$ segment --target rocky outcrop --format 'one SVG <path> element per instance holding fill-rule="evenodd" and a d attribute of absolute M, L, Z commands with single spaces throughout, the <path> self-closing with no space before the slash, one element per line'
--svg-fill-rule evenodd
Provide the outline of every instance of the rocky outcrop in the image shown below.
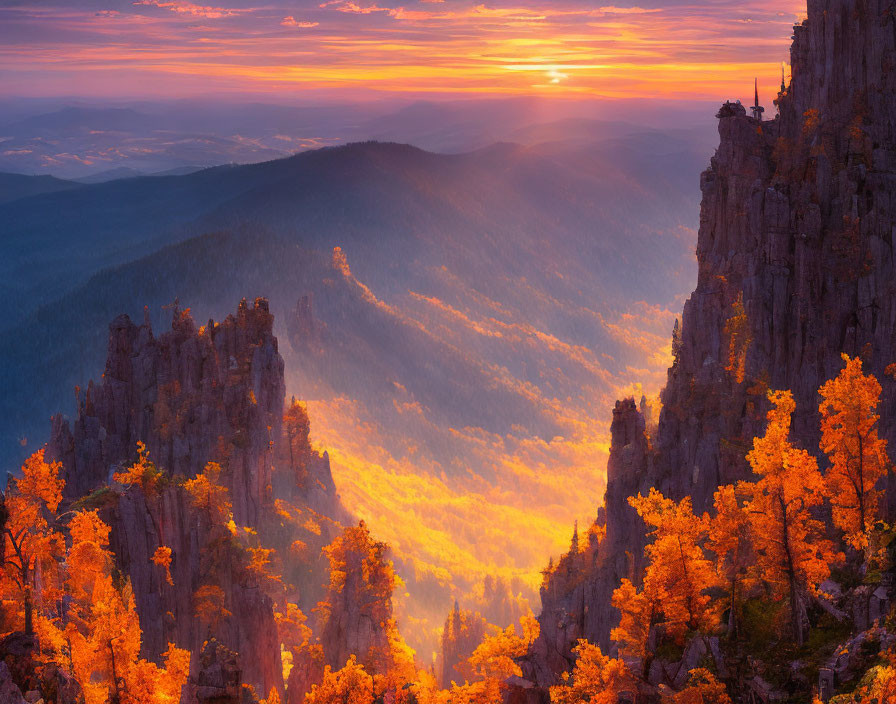
<path fill-rule="evenodd" d="M 325 671 L 322 649 L 318 648 L 307 648 L 298 653 L 294 653 L 292 667 L 289 674 L 287 684 L 287 704 L 302 704 L 307 693 L 311 691 L 312 687 L 322 681 Z"/>
<path fill-rule="evenodd" d="M 239 655 L 214 639 L 210 639 L 203 647 L 195 673 L 191 676 L 187 686 L 188 691 L 187 700 L 189 704 L 257 704 L 257 699 L 253 690 L 243 684 Z"/>
<path fill-rule="evenodd" d="M 0 640 L 0 704 L 22 704 L 41 700 L 48 704 L 84 704 L 84 697 L 80 684 L 55 662 L 43 660 L 37 639 L 22 632 L 12 632 Z"/>
<path fill-rule="evenodd" d="M 262 693 L 273 688 L 283 691 L 282 665 L 273 603 L 260 584 L 245 570 L 246 556 L 231 543 L 232 537 L 226 528 L 213 524 L 206 512 L 195 509 L 182 486 L 170 486 L 148 495 L 137 486 L 125 491 L 103 515 L 111 527 L 111 545 L 120 569 L 131 580 L 142 630 L 142 654 L 156 661 L 171 641 L 193 652 L 193 668 L 204 656 L 206 639 L 214 634 L 217 643 L 238 653 L 250 653 L 240 670 L 244 681 Z M 204 619 L 197 617 L 194 594 L 206 584 L 220 589 L 222 614 L 212 626 Z M 167 584 L 165 571 L 150 559 L 160 545 L 172 549 L 171 575 L 173 584 Z"/>
<path fill-rule="evenodd" d="M 568 666 L 575 637 L 585 637 L 607 649 L 615 616 L 608 597 L 623 576 L 638 577 L 645 533 L 625 498 L 652 485 L 676 499 L 691 495 L 696 511 L 709 509 L 716 486 L 750 476 L 745 457 L 753 437 L 763 432 L 766 388 L 792 389 L 797 402 L 792 440 L 813 452 L 818 452 L 818 387 L 842 368 L 841 352 L 862 356 L 867 368 L 883 382 L 881 425 L 892 447 L 896 440 L 896 384 L 884 372 L 896 358 L 896 10 L 880 0 L 808 0 L 808 19 L 795 28 L 791 53 L 792 81 L 776 100 L 780 114 L 773 120 L 755 120 L 738 104 L 725 104 L 719 112 L 720 145 L 701 179 L 702 200 L 697 251 L 699 270 L 697 287 L 685 305 L 682 324 L 673 341 L 675 359 L 662 395 L 662 412 L 650 445 L 643 433 L 643 420 L 631 400 L 616 404 L 605 504 L 606 537 L 597 560 L 574 589 L 565 590 L 549 583 L 544 594 L 540 637 L 522 663 L 525 677 L 545 688 Z M 896 486 L 889 487 L 889 513 L 893 516 Z"/>
<path fill-rule="evenodd" d="M 64 462 L 67 495 L 75 499 L 106 483 L 115 469 L 135 459 L 138 441 L 146 443 L 151 459 L 170 473 L 194 477 L 210 459 L 227 465 L 235 520 L 242 525 L 256 526 L 270 486 L 271 446 L 280 433 L 285 392 L 282 361 L 273 332 L 273 319 L 265 299 L 257 299 L 252 307 L 243 300 L 235 314 L 218 323 L 212 321 L 197 330 L 188 311 L 173 310 L 172 329 L 156 339 L 147 318 L 139 327 L 122 315 L 110 324 L 109 354 L 101 383 L 90 383 L 84 393 L 79 392 L 77 417 L 72 425 L 60 416 L 54 417 L 47 456 Z"/>
<path fill-rule="evenodd" d="M 313 296 L 309 292 L 298 299 L 295 307 L 286 320 L 286 326 L 290 344 L 296 352 L 323 354 L 324 350 L 323 345 L 326 328 L 326 323 L 315 318 L 313 311 Z"/>
<path fill-rule="evenodd" d="M 142 656 L 157 662 L 170 642 L 192 651 L 192 672 L 211 656 L 205 641 L 242 655 L 241 680 L 265 695 L 274 689 L 284 693 L 280 647 L 272 602 L 257 571 L 247 568 L 252 557 L 238 539 L 243 530 L 290 560 L 283 570 L 284 581 L 295 588 L 287 597 L 309 611 L 320 589 L 320 551 L 338 531 L 338 522 L 347 516 L 339 503 L 327 456 L 310 448 L 307 413 L 303 417 L 303 435 L 287 437 L 283 429 L 285 389 L 284 368 L 266 299 L 257 299 L 252 306 L 242 300 L 236 314 L 197 329 L 188 311 L 174 310 L 171 330 L 155 338 L 147 319 L 139 327 L 122 315 L 110 325 L 109 355 L 102 381 L 79 395 L 78 414 L 73 423 L 55 416 L 48 455 L 63 462 L 67 497 L 81 508 L 98 508 L 111 528 L 110 544 L 119 569 L 130 578 L 142 628 Z M 208 461 L 219 462 L 232 506 L 234 526 L 195 505 L 183 482 L 203 471 Z M 144 442 L 160 474 L 149 484 L 120 485 L 112 475 L 136 459 L 137 442 Z M 195 594 L 206 587 L 215 588 L 215 617 L 198 614 Z M 170 584 L 165 571 L 151 560 L 161 546 L 171 549 Z M 295 467 L 277 461 L 293 455 Z"/>

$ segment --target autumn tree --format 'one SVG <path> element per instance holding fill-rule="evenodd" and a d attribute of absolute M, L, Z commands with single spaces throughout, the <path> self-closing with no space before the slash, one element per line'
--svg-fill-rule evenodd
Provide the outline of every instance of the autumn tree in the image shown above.
<path fill-rule="evenodd" d="M 99 517 L 97 511 L 77 511 L 69 523 L 72 545 L 67 557 L 70 600 L 65 636 L 69 646 L 73 671 L 84 690 L 86 704 L 176 704 L 188 675 L 190 653 L 169 643 L 162 667 L 139 657 L 142 635 L 132 589 L 128 581 L 121 582 L 113 576 L 113 560 L 109 548 L 109 527 Z"/>
<path fill-rule="evenodd" d="M 284 678 L 288 683 L 289 700 L 296 701 L 296 697 L 303 697 L 310 682 L 318 681 L 324 671 L 322 646 L 318 643 L 312 643 L 312 630 L 306 624 L 307 618 L 295 603 L 287 603 L 284 611 L 275 611 L 278 636 L 283 649 Z M 292 677 L 294 669 L 299 677 Z"/>
<path fill-rule="evenodd" d="M 461 683 L 451 682 L 451 688 L 433 692 L 435 682 L 428 688 L 425 673 L 417 672 L 417 684 L 412 688 L 418 701 L 422 704 L 492 704 L 503 699 L 506 687 L 505 682 L 510 676 L 521 676 L 522 672 L 516 660 L 524 655 L 538 636 L 539 628 L 537 621 L 530 611 L 521 617 L 518 624 L 512 624 L 504 629 L 496 629 L 494 633 L 486 636 L 469 657 L 458 669 L 466 674 L 468 681 Z"/>
<path fill-rule="evenodd" d="M 204 510 L 211 523 L 217 525 L 225 525 L 232 519 L 232 506 L 229 489 L 223 482 L 223 471 L 221 465 L 215 462 L 210 462 L 205 465 L 203 472 L 185 482 L 184 486 L 189 495 L 194 507 Z"/>
<path fill-rule="evenodd" d="M 843 556 L 836 554 L 830 541 L 825 538 L 824 525 L 813 517 L 812 510 L 823 502 L 825 493 L 823 480 L 814 457 L 804 450 L 794 447 L 788 439 L 795 404 L 790 391 L 770 391 L 768 395 L 774 407 L 768 412 L 768 424 L 764 437 L 756 438 L 747 459 L 758 479 L 755 483 L 743 483 L 742 487 L 749 497 L 747 508 L 758 571 L 777 597 L 789 599 L 790 620 L 794 639 L 801 646 L 804 638 L 803 618 L 806 594 L 815 594 L 818 584 L 829 576 L 831 564 Z"/>
<path fill-rule="evenodd" d="M 616 704 L 621 693 L 626 692 L 636 692 L 637 681 L 624 662 L 620 659 L 611 658 L 603 654 L 599 647 L 580 639 L 574 651 L 577 657 L 572 675 L 563 673 L 564 684 L 550 687 L 550 699 L 553 704 L 580 704 L 585 701 L 594 704 Z"/>
<path fill-rule="evenodd" d="M 165 577 L 167 584 L 173 586 L 174 583 L 171 574 L 170 568 L 172 560 L 172 551 L 170 547 L 164 546 L 159 546 L 156 550 L 151 558 L 152 562 L 163 569 L 165 573 Z"/>
<path fill-rule="evenodd" d="M 285 612 L 275 612 L 275 619 L 277 626 L 279 640 L 286 649 L 292 651 L 297 651 L 308 646 L 310 642 L 312 634 L 311 628 L 306 625 L 307 617 L 296 604 L 287 602 Z"/>
<path fill-rule="evenodd" d="M 42 569 L 48 573 L 56 569 L 57 562 L 64 556 L 64 538 L 56 528 L 56 512 L 61 501 L 64 482 L 58 475 L 62 465 L 57 462 L 46 463 L 42 449 L 29 456 L 22 467 L 22 477 L 10 480 L 5 499 L 7 518 L 3 528 L 3 588 L 15 593 L 22 604 L 25 633 L 34 634 L 35 576 Z"/>
<path fill-rule="evenodd" d="M 728 361 L 725 370 L 733 375 L 737 383 L 743 383 L 746 373 L 746 357 L 749 346 L 752 340 L 749 326 L 749 322 L 743 302 L 743 295 L 741 291 L 732 306 L 732 314 L 725 323 L 724 331 L 728 341 Z"/>
<path fill-rule="evenodd" d="M 531 612 L 521 617 L 518 624 L 512 624 L 492 635 L 486 636 L 473 652 L 468 661 L 473 672 L 483 679 L 491 679 L 502 683 L 512 675 L 521 676 L 521 671 L 516 660 L 526 654 L 529 648 L 539 635 L 539 623 Z"/>
<path fill-rule="evenodd" d="M 461 609 L 455 599 L 453 610 L 446 619 L 440 639 L 441 657 L 441 683 L 443 687 L 450 687 L 453 680 L 472 679 L 469 672 L 464 672 L 458 668 L 463 666 L 468 658 L 482 641 L 486 632 L 487 622 L 479 613 Z"/>
<path fill-rule="evenodd" d="M 358 663 L 355 656 L 351 655 L 343 668 L 334 671 L 330 666 L 326 666 L 323 680 L 320 684 L 314 685 L 309 693 L 305 696 L 304 704 L 372 704 L 374 700 L 374 687 L 373 678 L 367 672 L 362 664 Z"/>
<path fill-rule="evenodd" d="M 330 578 L 325 601 L 317 605 L 322 621 L 322 641 L 327 642 L 345 641 L 339 636 L 346 614 L 352 614 L 352 619 L 373 624 L 372 632 L 360 642 L 358 652 L 349 653 L 345 645 L 336 652 L 328 654 L 331 667 L 354 653 L 371 673 L 385 673 L 394 669 L 400 660 L 406 660 L 405 646 L 401 644 L 392 610 L 392 593 L 398 581 L 391 561 L 387 557 L 388 545 L 373 539 L 364 522 L 360 521 L 357 526 L 349 526 L 323 551 L 330 563 Z"/>
<path fill-rule="evenodd" d="M 614 592 L 611 598 L 611 603 L 620 613 L 620 624 L 611 631 L 611 639 L 618 643 L 622 654 L 643 660 L 645 672 L 649 665 L 650 653 L 648 647 L 651 628 L 661 610 L 663 591 L 659 585 L 652 581 L 646 581 L 640 592 L 629 579 L 623 578 L 621 584 Z"/>
<path fill-rule="evenodd" d="M 743 503 L 739 498 L 734 485 L 726 485 L 718 488 L 714 496 L 715 514 L 709 525 L 709 539 L 706 547 L 717 556 L 715 567 L 720 580 L 727 585 L 727 605 L 729 610 L 728 635 L 736 635 L 738 627 L 738 609 L 744 584 L 747 579 L 750 563 L 749 515 Z"/>
<path fill-rule="evenodd" d="M 113 478 L 116 482 L 126 485 L 137 485 L 141 487 L 145 494 L 150 495 L 157 490 L 163 474 L 159 469 L 149 458 L 149 452 L 142 441 L 137 441 L 138 459 L 124 471 L 114 473 Z"/>
<path fill-rule="evenodd" d="M 621 640 L 643 643 L 649 630 L 651 618 L 661 614 L 661 622 L 666 634 L 679 640 L 687 631 L 712 629 L 717 619 L 706 590 L 716 585 L 717 579 L 711 562 L 707 559 L 702 546 L 709 529 L 709 516 L 694 516 L 689 496 L 676 503 L 652 488 L 647 496 L 638 495 L 629 498 L 629 502 L 646 524 L 652 527 L 648 534 L 654 540 L 644 549 L 649 563 L 644 573 L 644 585 L 640 599 L 628 599 L 632 590 L 631 582 L 623 583 L 619 597 L 614 599 L 623 613 L 625 623 L 624 630 L 617 633 Z"/>
<path fill-rule="evenodd" d="M 878 435 L 879 416 L 876 410 L 880 400 L 881 386 L 873 375 L 863 374 L 861 358 L 852 358 L 844 354 L 845 367 L 837 377 L 826 382 L 819 390 L 822 400 L 819 409 L 821 416 L 821 449 L 828 455 L 831 465 L 825 477 L 834 522 L 845 534 L 847 542 L 856 549 L 863 549 L 868 543 L 868 532 L 878 515 L 881 492 L 876 487 L 889 465 L 886 448 L 887 442 Z"/>
<path fill-rule="evenodd" d="M 882 654 L 884 662 L 871 668 L 865 675 L 850 700 L 863 704 L 887 704 L 896 700 L 896 651 L 891 650 Z"/>
<path fill-rule="evenodd" d="M 719 682 L 715 676 L 708 670 L 704 668 L 697 668 L 690 671 L 687 684 L 684 689 L 676 693 L 663 696 L 662 700 L 663 704 L 731 704 L 731 700 L 723 683 Z"/>
<path fill-rule="evenodd" d="M 233 615 L 226 607 L 226 596 L 224 591 L 220 586 L 213 584 L 205 584 L 197 588 L 193 594 L 193 611 L 197 618 L 206 625 L 209 631 L 214 631 L 222 620 L 229 618 Z"/>

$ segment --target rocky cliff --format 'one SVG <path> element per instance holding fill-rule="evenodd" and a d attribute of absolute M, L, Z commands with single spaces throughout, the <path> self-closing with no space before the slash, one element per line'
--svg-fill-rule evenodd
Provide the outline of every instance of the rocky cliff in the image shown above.
<path fill-rule="evenodd" d="M 892 447 L 896 439 L 896 383 L 885 375 L 885 367 L 896 360 L 896 128 L 896 7 L 884 0 L 808 0 L 808 18 L 795 28 L 791 52 L 792 80 L 776 99 L 780 114 L 771 120 L 754 120 L 739 103 L 726 103 L 718 113 L 720 144 L 701 180 L 702 200 L 697 251 L 699 280 L 673 336 L 674 364 L 669 371 L 658 428 L 648 442 L 642 417 L 632 400 L 616 403 L 605 505 L 606 534 L 594 562 L 573 578 L 557 570 L 544 587 L 541 636 L 522 664 L 525 676 L 544 688 L 571 666 L 570 650 L 580 636 L 609 648 L 609 632 L 618 617 L 609 605 L 610 594 L 623 576 L 639 577 L 644 530 L 625 498 L 654 485 L 671 498 L 693 497 L 695 511 L 709 508 L 716 486 L 748 476 L 745 455 L 754 436 L 762 432 L 767 387 L 792 389 L 797 402 L 792 439 L 812 452 L 818 451 L 818 387 L 841 370 L 841 352 L 862 356 L 867 368 L 883 382 L 881 421 Z M 891 516 L 895 490 L 889 490 Z"/>
<path fill-rule="evenodd" d="M 89 383 L 85 393 L 79 393 L 77 417 L 72 426 L 60 416 L 55 416 L 47 454 L 64 462 L 67 495 L 77 497 L 108 481 L 113 471 L 136 457 L 137 441 L 145 442 L 154 461 L 172 474 L 195 476 L 210 459 L 227 463 L 235 520 L 242 525 L 256 525 L 270 485 L 270 450 L 281 428 L 284 397 L 283 364 L 273 332 L 273 319 L 265 299 L 258 299 L 251 308 L 243 299 L 236 314 L 197 329 L 188 311 L 173 310 L 172 329 L 156 339 L 147 318 L 140 327 L 122 315 L 110 325 L 109 352 L 101 383 Z"/>
<path fill-rule="evenodd" d="M 281 654 L 274 612 L 284 604 L 275 604 L 258 571 L 250 568 L 251 554 L 233 534 L 242 532 L 291 560 L 281 569 L 286 591 L 276 598 L 292 600 L 310 612 L 319 595 L 326 568 L 318 554 L 338 532 L 340 521 L 347 516 L 339 503 L 326 454 L 313 451 L 308 440 L 309 421 L 303 407 L 293 399 L 284 428 L 284 368 L 266 299 L 257 299 L 251 307 L 244 299 L 235 314 L 197 329 L 188 311 L 174 310 L 171 330 L 155 337 L 147 319 L 139 326 L 123 315 L 110 324 L 108 357 L 103 378 L 79 394 L 78 413 L 73 422 L 54 416 L 48 455 L 63 462 L 66 497 L 80 508 L 98 508 L 111 528 L 111 544 L 119 569 L 130 578 L 143 631 L 142 656 L 157 661 L 171 641 L 192 651 L 194 675 L 201 663 L 204 642 L 212 636 L 220 646 L 241 656 L 241 678 L 264 697 L 273 687 L 283 693 Z M 198 508 L 183 483 L 203 471 L 208 462 L 221 463 L 221 481 L 232 504 L 233 526 L 211 509 Z M 145 442 L 151 460 L 161 473 L 151 484 L 120 485 L 112 477 L 137 459 L 137 442 Z M 162 546 L 171 549 L 170 580 L 151 557 Z M 196 603 L 202 588 L 214 589 L 203 611 Z"/>

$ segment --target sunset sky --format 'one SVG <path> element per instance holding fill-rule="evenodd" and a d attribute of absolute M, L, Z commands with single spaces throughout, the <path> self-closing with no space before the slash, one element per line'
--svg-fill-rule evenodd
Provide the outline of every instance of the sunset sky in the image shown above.
<path fill-rule="evenodd" d="M 720 98 L 745 95 L 744 82 L 758 75 L 766 104 L 775 95 L 793 24 L 801 19 L 804 2 L 648 0 L 636 5 L 603 6 L 578 0 L 217 0 L 210 4 L 172 0 L 5 0 L 0 5 L 0 92 L 8 96 L 177 97 L 214 93 L 253 94 L 280 100 L 321 99 L 359 99 L 384 96 L 418 97 L 532 94 L 566 98 Z"/>

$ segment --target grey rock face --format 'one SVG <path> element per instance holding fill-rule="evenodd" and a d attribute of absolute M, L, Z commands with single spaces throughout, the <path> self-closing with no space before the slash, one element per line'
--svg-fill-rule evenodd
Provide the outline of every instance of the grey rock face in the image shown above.
<path fill-rule="evenodd" d="M 841 352 L 859 356 L 882 383 L 881 426 L 892 447 L 896 440 L 896 384 L 884 371 L 896 358 L 896 17 L 890 4 L 877 0 L 808 0 L 808 19 L 794 30 L 791 85 L 778 97 L 779 117 L 759 122 L 728 103 L 719 113 L 720 144 L 701 180 L 702 200 L 697 252 L 699 270 L 697 287 L 685 305 L 675 361 L 669 372 L 658 429 L 649 446 L 633 401 L 618 402 L 614 415 L 605 508 L 607 534 L 595 564 L 569 589 L 556 575 L 543 593 L 542 634 L 522 663 L 525 677 L 546 688 L 569 666 L 576 637 L 584 637 L 609 649 L 609 633 L 618 618 L 608 601 L 622 576 L 639 577 L 645 532 L 625 498 L 653 486 L 676 500 L 691 495 L 696 512 L 709 509 L 717 486 L 750 477 L 745 457 L 753 437 L 764 431 L 767 388 L 792 389 L 797 403 L 791 440 L 818 455 L 818 387 L 842 368 Z M 746 314 L 746 345 L 734 345 L 727 325 L 740 298 Z M 896 485 L 888 487 L 888 514 L 896 514 Z M 743 362 L 743 380 L 738 379 L 737 362 Z"/>
<path fill-rule="evenodd" d="M 20 690 L 13 681 L 8 667 L 5 662 L 0 662 L 0 704 L 26 704 L 25 700 Z"/>
<path fill-rule="evenodd" d="M 55 416 L 47 455 L 63 462 L 67 498 L 76 499 L 107 483 L 114 472 L 135 459 L 138 440 L 146 443 L 152 462 L 169 473 L 192 477 L 201 472 L 208 461 L 221 462 L 230 489 L 234 518 L 238 525 L 259 526 L 272 503 L 270 488 L 275 441 L 280 441 L 285 390 L 283 368 L 266 299 L 257 299 L 252 307 L 242 300 L 236 314 L 198 330 L 187 312 L 174 311 L 172 329 L 156 338 L 147 321 L 138 327 L 123 315 L 110 324 L 109 353 L 102 382 L 90 385 L 79 400 L 78 415 L 73 424 Z M 142 655 L 157 662 L 171 641 L 199 656 L 208 634 L 194 614 L 193 594 L 211 579 L 222 589 L 224 607 L 232 614 L 218 625 L 216 635 L 233 651 L 252 654 L 241 671 L 245 680 L 265 692 L 284 689 L 273 603 L 257 583 L 247 577 L 239 560 L 228 551 L 212 551 L 209 546 L 222 544 L 220 529 L 191 504 L 183 486 L 165 484 L 149 494 L 136 487 L 115 491 L 113 499 L 102 503 L 118 565 L 131 580 L 143 632 Z M 167 584 L 163 572 L 150 560 L 158 546 L 171 547 L 173 586 Z M 327 458 L 316 458 L 330 476 Z"/>
<path fill-rule="evenodd" d="M 78 415 L 72 425 L 60 416 L 54 417 L 47 456 L 64 462 L 67 496 L 76 498 L 107 482 L 114 470 L 136 458 L 137 441 L 145 442 L 153 461 L 171 473 L 194 477 L 210 459 L 227 464 L 235 520 L 242 525 L 256 526 L 270 486 L 271 446 L 280 433 L 285 392 L 282 361 L 273 332 L 273 319 L 265 299 L 257 299 L 251 308 L 243 299 L 236 314 L 198 330 L 188 312 L 175 311 L 171 330 L 156 339 L 147 320 L 138 327 L 125 315 L 110 324 L 109 354 L 101 383 L 90 383 L 85 394 L 79 394 Z"/>

